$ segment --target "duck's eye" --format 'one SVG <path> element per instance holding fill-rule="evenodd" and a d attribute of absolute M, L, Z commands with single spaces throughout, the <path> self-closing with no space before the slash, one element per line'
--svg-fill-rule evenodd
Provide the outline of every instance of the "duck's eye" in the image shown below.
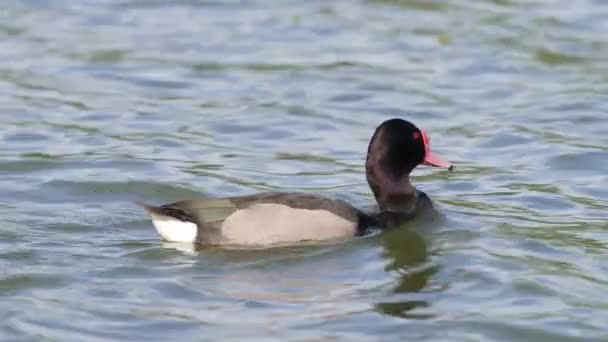
<path fill-rule="evenodd" d="M 420 140 L 421 136 L 419 132 L 414 132 L 413 135 L 413 139 L 416 140 Z"/>

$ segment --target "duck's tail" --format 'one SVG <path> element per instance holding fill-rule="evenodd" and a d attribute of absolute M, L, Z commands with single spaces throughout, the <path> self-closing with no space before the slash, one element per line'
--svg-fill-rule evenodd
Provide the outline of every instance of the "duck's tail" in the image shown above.
<path fill-rule="evenodd" d="M 197 226 L 181 209 L 173 207 L 170 205 L 165 205 L 157 207 L 146 204 L 138 201 L 134 201 L 134 204 L 142 207 L 151 215 L 153 223 L 157 231 L 166 241 L 175 242 L 195 242 L 197 238 Z"/>
<path fill-rule="evenodd" d="M 188 222 L 196 223 L 196 221 L 182 209 L 172 204 L 168 204 L 159 206 L 151 206 L 139 201 L 134 201 L 133 203 L 144 208 L 148 213 L 161 216 L 165 216 L 173 218 L 181 221 Z"/>

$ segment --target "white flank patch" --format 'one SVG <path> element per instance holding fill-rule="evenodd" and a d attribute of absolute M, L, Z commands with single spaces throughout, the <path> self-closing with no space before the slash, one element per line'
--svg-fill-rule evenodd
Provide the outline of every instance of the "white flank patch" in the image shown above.
<path fill-rule="evenodd" d="M 170 242 L 188 242 L 192 243 L 196 241 L 197 233 L 197 225 L 190 222 L 186 222 L 167 216 L 151 214 L 154 226 L 163 239 Z"/>
<path fill-rule="evenodd" d="M 222 225 L 222 234 L 229 244 L 246 245 L 266 245 L 282 243 L 291 243 L 305 241 L 318 241 L 349 237 L 353 236 L 356 232 L 356 223 L 334 214 L 326 210 L 318 210 L 298 209 L 278 204 L 257 204 L 245 209 L 239 210 L 227 218 Z"/>

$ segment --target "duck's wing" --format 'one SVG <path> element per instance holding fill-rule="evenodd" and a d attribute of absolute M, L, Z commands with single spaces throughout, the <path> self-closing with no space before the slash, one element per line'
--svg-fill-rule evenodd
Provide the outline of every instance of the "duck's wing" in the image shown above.
<path fill-rule="evenodd" d="M 342 200 L 330 198 L 310 193 L 294 192 L 267 192 L 239 197 L 235 197 L 230 199 L 240 210 L 256 204 L 277 204 L 282 205 L 296 209 L 321 210 L 325 210 L 345 219 L 354 222 L 358 221 L 363 212 Z"/>

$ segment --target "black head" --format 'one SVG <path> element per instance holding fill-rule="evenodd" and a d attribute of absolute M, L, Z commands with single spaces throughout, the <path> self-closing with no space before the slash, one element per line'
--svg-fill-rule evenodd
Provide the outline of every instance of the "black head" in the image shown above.
<path fill-rule="evenodd" d="M 369 144 L 366 167 L 379 167 L 392 176 L 400 178 L 405 173 L 409 174 L 411 170 L 424 161 L 425 153 L 425 148 L 422 137 L 422 132 L 414 125 L 406 120 L 398 119 L 390 119 L 378 126 Z"/>
<path fill-rule="evenodd" d="M 451 168 L 450 164 L 441 160 L 430 151 L 430 140 L 427 134 L 408 121 L 396 118 L 383 122 L 376 130 L 369 144 L 366 166 L 367 179 L 379 203 L 381 198 L 410 195 L 416 191 L 409 183 L 409 173 L 420 164 L 425 164 L 430 166 Z"/>

